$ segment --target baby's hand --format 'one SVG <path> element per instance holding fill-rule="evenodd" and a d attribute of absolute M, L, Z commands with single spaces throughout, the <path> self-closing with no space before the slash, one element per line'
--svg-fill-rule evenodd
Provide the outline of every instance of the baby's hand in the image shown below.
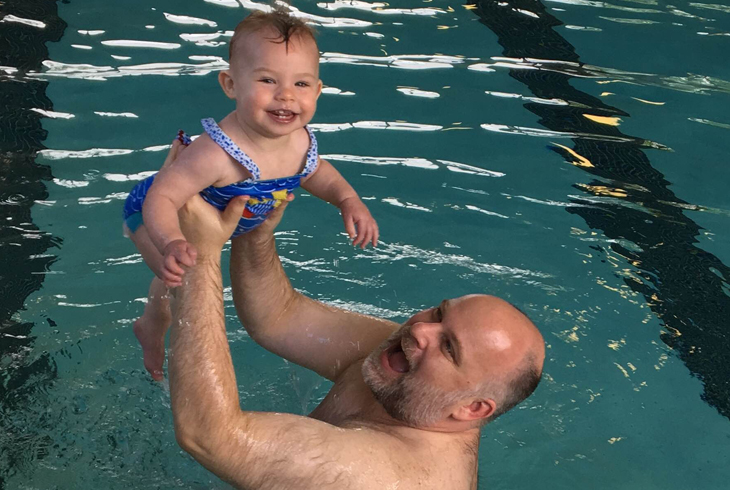
<path fill-rule="evenodd" d="M 182 285 L 182 277 L 185 272 L 182 266 L 191 267 L 195 265 L 197 254 L 196 249 L 189 243 L 185 240 L 179 239 L 171 242 L 167 244 L 164 250 L 164 255 L 162 263 L 161 278 L 168 287 L 176 287 Z"/>
<path fill-rule="evenodd" d="M 378 225 L 371 215 L 368 209 L 360 199 L 356 196 L 345 199 L 340 205 L 341 212 L 347 233 L 353 241 L 354 247 L 359 245 L 363 250 L 369 242 L 372 242 L 373 246 L 377 246 L 377 242 L 379 235 Z"/>

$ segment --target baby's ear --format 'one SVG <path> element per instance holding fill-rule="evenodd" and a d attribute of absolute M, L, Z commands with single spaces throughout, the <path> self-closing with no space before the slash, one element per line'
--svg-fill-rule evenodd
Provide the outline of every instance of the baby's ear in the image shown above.
<path fill-rule="evenodd" d="M 323 87 L 323 83 L 320 78 L 317 83 L 318 83 L 317 92 L 317 98 L 321 95 Z"/>
<path fill-rule="evenodd" d="M 228 70 L 224 70 L 219 72 L 218 79 L 220 85 L 227 97 L 231 99 L 235 99 L 235 86 L 233 78 Z"/>

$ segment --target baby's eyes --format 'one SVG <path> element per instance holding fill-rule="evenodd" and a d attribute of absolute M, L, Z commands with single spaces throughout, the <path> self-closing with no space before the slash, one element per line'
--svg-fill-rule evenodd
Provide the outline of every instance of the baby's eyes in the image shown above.
<path fill-rule="evenodd" d="M 296 86 L 301 87 L 309 87 L 310 85 L 309 83 L 304 81 L 301 81 L 296 83 Z"/>
<path fill-rule="evenodd" d="M 259 79 L 259 82 L 270 84 L 271 83 L 275 83 L 273 79 L 269 78 L 263 78 Z"/>

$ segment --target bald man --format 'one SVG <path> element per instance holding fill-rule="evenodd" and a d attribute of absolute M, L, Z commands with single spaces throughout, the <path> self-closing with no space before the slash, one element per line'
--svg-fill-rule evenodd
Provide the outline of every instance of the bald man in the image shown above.
<path fill-rule="evenodd" d="M 176 437 L 181 447 L 212 472 L 239 488 L 276 490 L 409 489 L 476 490 L 480 428 L 530 395 L 539 382 L 544 358 L 544 340 L 529 319 L 504 300 L 484 295 L 471 295 L 445 301 L 410 318 L 404 325 L 327 306 L 297 293 L 288 282 L 275 249 L 273 230 L 281 218 L 285 204 L 261 227 L 232 241 L 231 273 L 237 311 L 250 336 L 269 351 L 316 372 L 335 383 L 330 392 L 309 417 L 241 410 L 238 390 L 225 331 L 220 260 L 222 248 L 235 227 L 244 205 L 244 199 L 234 200 L 222 214 L 196 197 L 180 212 L 184 235 L 199 251 L 196 265 L 188 270 L 176 296 L 169 365 L 169 374 Z"/>

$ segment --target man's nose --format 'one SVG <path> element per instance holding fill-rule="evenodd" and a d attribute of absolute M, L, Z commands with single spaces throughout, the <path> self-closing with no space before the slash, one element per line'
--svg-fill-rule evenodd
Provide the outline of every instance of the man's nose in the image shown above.
<path fill-rule="evenodd" d="M 430 343 L 432 343 L 436 336 L 440 324 L 425 322 L 417 322 L 411 326 L 410 332 L 412 337 L 416 340 L 417 345 L 420 350 L 425 350 Z"/>

